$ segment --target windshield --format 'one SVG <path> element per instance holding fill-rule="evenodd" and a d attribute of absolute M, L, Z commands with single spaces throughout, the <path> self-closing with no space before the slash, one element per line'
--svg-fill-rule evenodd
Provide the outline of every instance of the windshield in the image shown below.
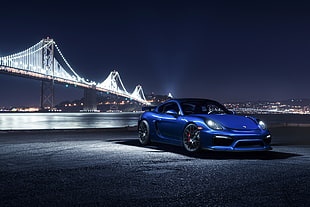
<path fill-rule="evenodd" d="M 184 114 L 184 115 L 193 114 L 230 114 L 229 110 L 228 110 L 222 105 L 216 102 L 210 101 L 187 101 L 189 102 L 185 102 L 181 103 L 181 107 Z"/>

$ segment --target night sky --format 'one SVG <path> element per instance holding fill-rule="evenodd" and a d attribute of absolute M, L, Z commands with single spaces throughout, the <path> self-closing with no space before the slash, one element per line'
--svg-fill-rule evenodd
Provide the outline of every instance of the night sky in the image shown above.
<path fill-rule="evenodd" d="M 222 102 L 256 100 L 283 100 L 293 98 L 310 98 L 310 3 L 305 1 L 159 1 L 112 1 L 9 1 L 1 2 L 0 23 L 0 57 L 24 50 L 48 36 L 54 39 L 71 65 L 80 76 L 101 83 L 113 69 L 119 71 L 123 82 L 128 91 L 132 92 L 137 84 L 142 84 L 145 93 L 166 94 L 170 92 L 176 97 L 197 97 L 213 99 Z M 38 81 L 0 74 L 0 106 L 27 105 L 39 106 L 40 92 L 40 82 Z M 56 101 L 80 99 L 84 93 L 82 89 L 67 89 L 61 86 L 56 86 Z"/>

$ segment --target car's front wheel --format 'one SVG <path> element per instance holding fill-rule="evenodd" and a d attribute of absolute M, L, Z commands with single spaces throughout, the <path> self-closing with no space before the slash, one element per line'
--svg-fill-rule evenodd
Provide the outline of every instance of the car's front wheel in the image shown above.
<path fill-rule="evenodd" d="M 196 152 L 200 150 L 201 148 L 200 136 L 200 132 L 195 124 L 191 123 L 185 127 L 183 134 L 183 145 L 186 150 L 190 152 Z"/>
<path fill-rule="evenodd" d="M 150 134 L 149 125 L 147 121 L 146 120 L 142 120 L 139 124 L 138 129 L 138 134 L 140 143 L 144 146 L 145 145 L 150 144 Z"/>

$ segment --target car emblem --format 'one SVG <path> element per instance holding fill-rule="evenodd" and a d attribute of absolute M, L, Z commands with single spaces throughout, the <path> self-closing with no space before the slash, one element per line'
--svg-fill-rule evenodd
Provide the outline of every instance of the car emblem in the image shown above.
<path fill-rule="evenodd" d="M 246 128 L 248 127 L 244 125 L 244 126 L 241 127 Z"/>

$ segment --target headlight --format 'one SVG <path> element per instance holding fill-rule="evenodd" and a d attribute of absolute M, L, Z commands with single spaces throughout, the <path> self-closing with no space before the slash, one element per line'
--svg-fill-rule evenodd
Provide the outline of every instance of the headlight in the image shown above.
<path fill-rule="evenodd" d="M 207 126 L 211 128 L 211 129 L 218 130 L 223 130 L 223 127 L 219 124 L 216 122 L 212 120 L 206 120 L 206 122 Z"/>
<path fill-rule="evenodd" d="M 262 121 L 259 121 L 258 123 L 260 127 L 264 130 L 268 129 L 267 128 L 266 124 Z"/>

